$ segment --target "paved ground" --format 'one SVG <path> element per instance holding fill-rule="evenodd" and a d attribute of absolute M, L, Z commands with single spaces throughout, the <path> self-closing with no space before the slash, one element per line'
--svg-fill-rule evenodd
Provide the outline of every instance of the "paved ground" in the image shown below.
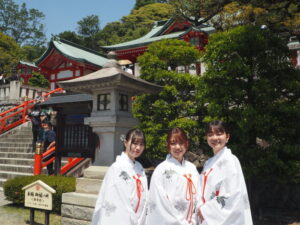
<path fill-rule="evenodd" d="M 0 190 L 0 206 L 2 206 L 11 203 L 9 201 L 5 200 L 5 198 L 4 193 L 2 187 Z"/>

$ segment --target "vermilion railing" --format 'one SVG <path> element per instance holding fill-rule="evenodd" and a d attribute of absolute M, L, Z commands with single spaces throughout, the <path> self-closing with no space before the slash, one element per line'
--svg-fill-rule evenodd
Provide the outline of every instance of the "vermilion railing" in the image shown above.
<path fill-rule="evenodd" d="M 34 100 L 26 101 L 26 99 L 23 103 L 4 112 L 0 113 L 0 134 L 26 122 L 25 118 L 29 109 L 31 109 L 36 104 L 36 100 L 32 99 Z M 45 101 L 52 93 L 61 92 L 64 90 L 62 88 L 59 88 L 42 95 Z M 14 121 L 9 121 L 9 119 L 11 119 Z"/>
<path fill-rule="evenodd" d="M 55 157 L 52 157 L 48 159 L 48 160 L 44 162 L 42 161 L 43 159 L 44 158 L 49 155 L 56 150 L 56 148 L 55 146 L 53 147 L 44 153 L 40 154 L 35 153 L 34 171 L 34 175 L 40 175 L 42 171 L 42 169 L 51 163 L 55 160 Z M 59 174 L 62 175 L 66 174 L 69 170 L 75 166 L 80 162 L 84 160 L 84 158 L 68 158 L 68 163 L 62 167 L 61 168 Z"/>

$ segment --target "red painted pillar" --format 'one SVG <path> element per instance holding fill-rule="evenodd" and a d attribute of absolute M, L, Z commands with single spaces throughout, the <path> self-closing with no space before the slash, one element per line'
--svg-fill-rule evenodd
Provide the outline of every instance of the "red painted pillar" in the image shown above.
<path fill-rule="evenodd" d="M 34 175 L 40 175 L 42 170 L 42 161 L 43 147 L 43 143 L 41 142 L 37 142 L 36 144 L 35 155 L 34 160 L 35 158 L 34 165 L 34 172 L 33 170 Z"/>

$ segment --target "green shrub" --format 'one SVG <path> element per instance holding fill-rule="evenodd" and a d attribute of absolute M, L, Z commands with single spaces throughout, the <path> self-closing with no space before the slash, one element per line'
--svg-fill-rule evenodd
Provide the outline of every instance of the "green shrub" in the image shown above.
<path fill-rule="evenodd" d="M 34 182 L 40 180 L 52 187 L 57 192 L 53 196 L 53 212 L 60 213 L 61 208 L 62 194 L 67 192 L 71 192 L 75 191 L 76 179 L 72 177 L 55 176 L 39 175 L 36 176 L 18 177 L 8 180 L 4 183 L 4 193 L 7 199 L 7 200 L 11 201 L 16 204 L 24 205 L 24 195 L 25 191 L 21 189 L 29 184 Z"/>

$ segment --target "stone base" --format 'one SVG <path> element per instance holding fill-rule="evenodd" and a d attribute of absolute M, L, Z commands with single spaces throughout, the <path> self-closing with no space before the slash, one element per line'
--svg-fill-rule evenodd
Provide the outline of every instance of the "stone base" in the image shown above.
<path fill-rule="evenodd" d="M 76 178 L 76 192 L 64 193 L 62 196 L 61 221 L 61 225 L 89 225 L 91 222 L 94 209 L 102 181 L 106 172 L 108 167 L 95 166 L 91 166 L 85 170 L 82 178 Z"/>

